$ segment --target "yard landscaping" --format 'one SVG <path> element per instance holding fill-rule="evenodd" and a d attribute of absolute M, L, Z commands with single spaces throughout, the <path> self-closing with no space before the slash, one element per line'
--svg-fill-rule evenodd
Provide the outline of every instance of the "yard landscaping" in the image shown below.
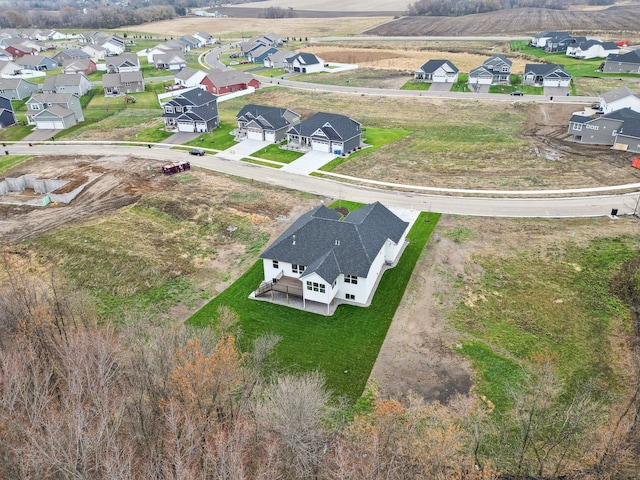
<path fill-rule="evenodd" d="M 239 315 L 243 341 L 245 345 L 262 335 L 275 334 L 282 338 L 275 350 L 276 368 L 297 372 L 318 370 L 326 376 L 327 384 L 334 394 L 344 397 L 352 404 L 359 398 L 363 391 L 391 321 L 418 259 L 439 218 L 439 214 L 421 213 L 408 236 L 409 242 L 397 266 L 385 272 L 370 307 L 365 308 L 346 305 L 339 306 L 334 315 L 329 317 L 292 309 L 287 307 L 249 299 L 248 295 L 259 285 L 263 278 L 263 266 L 261 260 L 257 262 L 239 279 L 190 318 L 188 322 L 195 325 L 205 325 L 215 321 L 219 307 L 228 306 Z"/>
<path fill-rule="evenodd" d="M 0 174 L 21 163 L 31 157 L 27 155 L 5 155 L 0 157 Z"/>

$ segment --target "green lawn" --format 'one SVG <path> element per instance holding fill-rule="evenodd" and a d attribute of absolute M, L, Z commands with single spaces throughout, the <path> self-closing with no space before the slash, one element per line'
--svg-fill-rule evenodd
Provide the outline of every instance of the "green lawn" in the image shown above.
<path fill-rule="evenodd" d="M 557 367 L 569 393 L 575 392 L 580 385 L 591 384 L 602 401 L 618 394 L 624 386 L 624 375 L 619 366 L 611 342 L 618 338 L 617 331 L 633 329 L 627 306 L 611 292 L 611 280 L 624 262 L 637 254 L 637 246 L 631 238 L 600 238 L 581 248 L 570 241 L 557 246 L 545 254 L 523 252 L 505 256 L 497 255 L 475 259 L 483 270 L 483 275 L 473 283 L 459 286 L 463 299 L 450 317 L 457 328 L 472 335 L 475 341 L 464 344 L 462 351 L 471 359 L 480 375 L 477 389 L 494 403 L 499 412 L 509 408 L 509 386 L 521 374 L 519 365 L 526 367 L 529 357 L 537 353 L 547 351 L 557 354 Z"/>
<path fill-rule="evenodd" d="M 303 153 L 289 150 L 284 150 L 278 147 L 280 145 L 270 145 L 258 151 L 253 153 L 251 156 L 269 160 L 277 161 L 283 163 L 290 163 L 304 155 Z"/>
<path fill-rule="evenodd" d="M 369 155 L 381 147 L 392 143 L 408 135 L 411 131 L 403 129 L 390 129 L 369 127 L 366 128 L 364 142 L 372 146 L 352 153 L 349 157 L 338 157 L 321 167 L 320 170 L 325 171 L 331 171 L 338 166 L 360 155 Z"/>
<path fill-rule="evenodd" d="M 5 155 L 0 157 L 0 174 L 19 164 L 25 160 L 32 157 L 28 155 Z M 11 147 L 6 147 L 9 148 Z"/>
<path fill-rule="evenodd" d="M 468 74 L 459 73 L 458 77 L 458 81 L 454 84 L 452 86 L 450 91 L 455 92 L 472 92 L 468 85 Z"/>
<path fill-rule="evenodd" d="M 234 136 L 229 133 L 237 127 L 237 125 L 230 122 L 222 121 L 218 127 L 211 132 L 202 134 L 195 139 L 184 144 L 184 145 L 204 148 L 208 148 L 220 150 L 224 150 L 239 143 L 235 141 Z"/>
<path fill-rule="evenodd" d="M 335 394 L 343 396 L 353 404 L 362 393 L 391 321 L 418 259 L 439 218 L 439 214 L 421 213 L 408 236 L 410 242 L 396 267 L 384 273 L 371 306 L 366 308 L 344 305 L 339 306 L 334 315 L 329 317 L 292 309 L 287 307 L 248 299 L 248 295 L 263 281 L 262 261 L 257 262 L 239 279 L 189 319 L 188 324 L 205 325 L 215 320 L 218 307 L 227 305 L 239 314 L 242 331 L 242 341 L 247 343 L 264 334 L 276 334 L 283 338 L 275 349 L 275 359 L 279 363 L 278 367 L 297 372 L 319 370 L 326 376 L 328 386 Z"/>
<path fill-rule="evenodd" d="M 404 84 L 400 89 L 403 90 L 428 90 L 431 85 L 431 83 L 427 82 L 423 82 L 411 80 Z"/>
<path fill-rule="evenodd" d="M 158 120 L 157 125 L 150 127 L 139 132 L 133 137 L 128 140 L 135 141 L 155 143 L 159 143 L 173 135 L 173 132 L 170 132 L 163 129 L 164 125 L 163 120 Z"/>
<path fill-rule="evenodd" d="M 25 137 L 31 133 L 34 128 L 34 125 L 16 125 L 0 130 L 0 141 L 17 141 L 21 140 Z"/>

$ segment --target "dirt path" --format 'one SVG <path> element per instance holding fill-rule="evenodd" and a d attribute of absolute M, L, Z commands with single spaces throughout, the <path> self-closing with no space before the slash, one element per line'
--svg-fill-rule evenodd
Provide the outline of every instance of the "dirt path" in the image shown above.
<path fill-rule="evenodd" d="M 444 404 L 454 394 L 467 394 L 472 386 L 470 363 L 453 350 L 460 334 L 448 327 L 439 309 L 440 297 L 446 294 L 447 284 L 443 282 L 442 271 L 446 271 L 448 275 L 464 275 L 464 267 L 472 251 L 467 246 L 459 244 L 448 238 L 439 236 L 436 232 L 448 229 L 451 217 L 443 216 L 417 264 L 401 304 L 396 313 L 370 377 L 376 382 L 382 396 L 405 398 L 412 394 L 417 395 L 428 401 L 439 401 Z"/>

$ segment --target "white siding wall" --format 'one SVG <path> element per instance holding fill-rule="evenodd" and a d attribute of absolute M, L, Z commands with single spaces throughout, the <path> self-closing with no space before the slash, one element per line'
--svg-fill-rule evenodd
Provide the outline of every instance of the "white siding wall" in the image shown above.
<path fill-rule="evenodd" d="M 304 298 L 307 300 L 315 301 L 326 304 L 330 303 L 338 290 L 338 284 L 334 287 L 330 284 L 329 284 L 319 276 L 314 273 L 302 279 L 303 285 L 302 284 Z M 323 293 L 307 289 L 307 282 L 313 282 L 325 285 L 325 292 Z"/>
<path fill-rule="evenodd" d="M 616 100 L 605 105 L 603 109 L 604 113 L 610 113 L 617 110 L 628 107 L 637 112 L 640 112 L 640 98 L 630 96 L 625 98 Z"/>
<path fill-rule="evenodd" d="M 264 280 L 266 281 L 270 281 L 278 276 L 280 272 L 284 270 L 286 265 L 286 267 L 290 273 L 291 270 L 291 265 L 283 262 L 279 262 L 278 268 L 273 268 L 273 260 L 267 259 L 263 259 L 263 268 L 265 277 Z"/>

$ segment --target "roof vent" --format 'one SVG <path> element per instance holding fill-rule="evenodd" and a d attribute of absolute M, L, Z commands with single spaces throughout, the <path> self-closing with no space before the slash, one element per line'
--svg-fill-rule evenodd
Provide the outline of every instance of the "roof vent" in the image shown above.
<path fill-rule="evenodd" d="M 338 239 L 335 240 L 335 245 L 338 246 L 340 245 L 340 240 Z"/>
<path fill-rule="evenodd" d="M 292 245 L 296 245 L 296 240 L 295 235 L 294 233 L 292 241 Z"/>

